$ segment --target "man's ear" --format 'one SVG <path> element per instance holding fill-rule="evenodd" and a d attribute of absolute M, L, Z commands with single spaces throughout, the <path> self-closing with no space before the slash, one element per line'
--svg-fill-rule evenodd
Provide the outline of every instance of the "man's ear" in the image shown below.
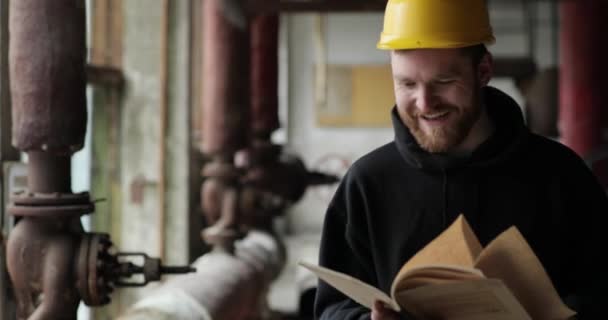
<path fill-rule="evenodd" d="M 479 63 L 477 67 L 477 75 L 481 85 L 484 86 L 488 85 L 493 75 L 493 57 L 488 51 L 482 58 Z"/>

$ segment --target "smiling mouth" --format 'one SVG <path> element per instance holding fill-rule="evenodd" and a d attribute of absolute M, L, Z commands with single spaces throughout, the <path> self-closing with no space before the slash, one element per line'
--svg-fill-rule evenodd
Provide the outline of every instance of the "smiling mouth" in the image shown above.
<path fill-rule="evenodd" d="M 421 115 L 421 118 L 427 121 L 435 121 L 445 119 L 449 113 L 449 111 L 445 111 L 436 113 L 433 114 Z"/>

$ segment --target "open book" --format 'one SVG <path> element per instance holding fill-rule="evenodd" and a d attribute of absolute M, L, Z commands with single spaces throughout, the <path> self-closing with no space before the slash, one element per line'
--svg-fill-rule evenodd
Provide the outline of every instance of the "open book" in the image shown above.
<path fill-rule="evenodd" d="M 568 319 L 577 314 L 563 303 L 541 263 L 516 227 L 508 228 L 483 249 L 464 216 L 460 215 L 452 225 L 405 263 L 394 279 L 389 296 L 378 289 L 350 276 L 325 268 L 303 262 L 299 264 L 311 271 L 324 281 L 362 305 L 371 308 L 375 300 L 380 301 L 397 312 L 407 311 L 418 319 L 481 320 L 522 320 L 526 319 L 543 320 Z"/>

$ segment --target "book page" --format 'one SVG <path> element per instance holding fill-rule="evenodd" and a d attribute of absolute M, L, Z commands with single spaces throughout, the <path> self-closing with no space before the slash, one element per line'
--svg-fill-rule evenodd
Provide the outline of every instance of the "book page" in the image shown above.
<path fill-rule="evenodd" d="M 481 279 L 475 280 L 425 286 L 414 289 L 395 292 L 395 298 L 402 307 L 418 319 L 480 320 L 528 320 L 532 319 L 518 302 L 513 295 L 499 279 Z"/>
<path fill-rule="evenodd" d="M 466 267 L 445 265 L 430 265 L 413 268 L 407 271 L 405 277 L 395 286 L 395 290 L 406 290 L 425 285 L 438 284 L 459 281 L 483 279 L 485 278 L 483 274 L 480 270 Z"/>
<path fill-rule="evenodd" d="M 370 309 L 371 310 L 375 301 L 377 300 L 382 302 L 388 307 L 398 312 L 400 308 L 388 295 L 378 289 L 355 278 L 329 269 L 304 262 L 299 262 L 299 265 L 311 271 L 321 279 L 356 302 Z"/>
<path fill-rule="evenodd" d="M 563 303 L 541 263 L 517 228 L 511 227 L 496 238 L 483 250 L 475 264 L 477 268 L 481 269 L 488 278 L 501 278 L 506 285 L 534 319 L 566 319 L 576 314 Z"/>
<path fill-rule="evenodd" d="M 400 281 L 407 276 L 407 271 L 414 268 L 426 265 L 432 265 L 436 264 L 462 266 L 467 267 L 473 267 L 475 261 L 482 249 L 482 247 L 462 213 L 452 224 L 452 225 L 412 257 L 400 270 L 394 280 L 391 290 L 394 293 Z"/>

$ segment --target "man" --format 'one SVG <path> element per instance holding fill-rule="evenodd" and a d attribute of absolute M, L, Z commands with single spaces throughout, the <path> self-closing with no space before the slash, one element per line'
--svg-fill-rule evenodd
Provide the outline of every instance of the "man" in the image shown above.
<path fill-rule="evenodd" d="M 345 176 L 327 210 L 321 244 L 320 264 L 358 278 L 388 293 L 394 277 L 404 262 L 443 231 L 460 213 L 464 214 L 483 245 L 511 226 L 517 226 L 542 262 L 563 300 L 579 314 L 579 319 L 599 319 L 600 302 L 605 302 L 606 273 L 599 264 L 602 244 L 607 243 L 602 229 L 607 226 L 608 200 L 602 188 L 580 157 L 563 145 L 531 133 L 526 127 L 519 107 L 510 97 L 498 90 L 487 86 L 492 74 L 492 59 L 484 45 L 494 41 L 484 0 L 389 0 L 379 48 L 390 50 L 396 105 L 392 112 L 395 139 L 358 160 Z M 315 316 L 321 319 L 404 319 L 377 303 L 371 311 L 352 301 L 325 283 L 320 281 L 315 304 Z"/>

